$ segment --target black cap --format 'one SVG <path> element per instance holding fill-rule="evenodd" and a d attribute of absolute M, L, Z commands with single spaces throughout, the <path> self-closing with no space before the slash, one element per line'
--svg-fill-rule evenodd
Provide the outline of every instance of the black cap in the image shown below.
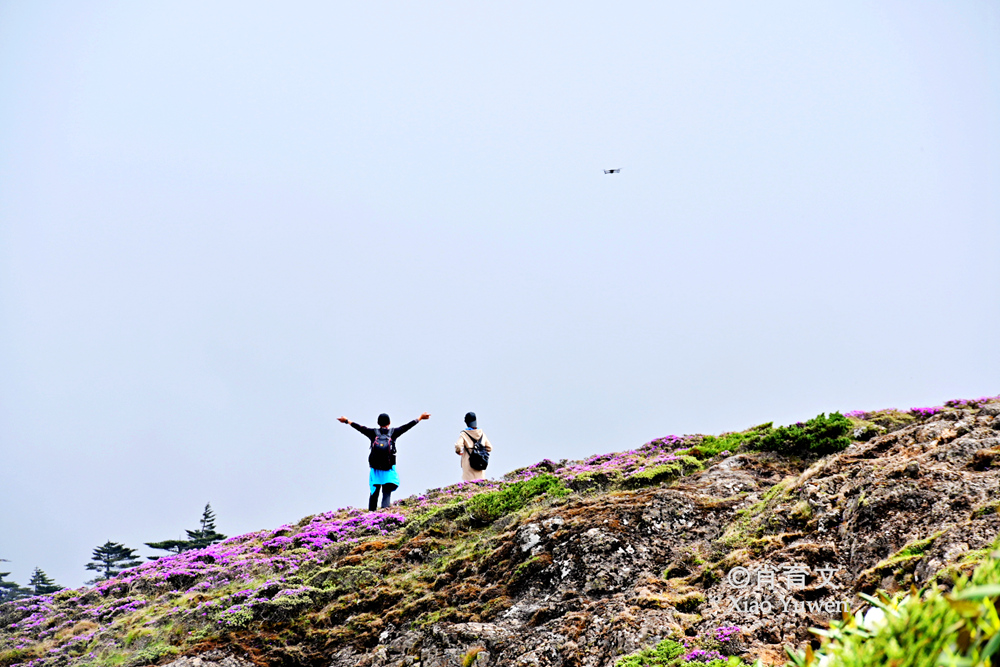
<path fill-rule="evenodd" d="M 475 412 L 468 412 L 465 416 L 464 420 L 466 424 L 469 428 L 476 429 L 477 427 L 477 418 Z"/>
<path fill-rule="evenodd" d="M 385 413 L 381 413 L 378 417 L 378 425 L 381 427 L 387 426 L 390 424 L 390 420 L 389 415 Z"/>

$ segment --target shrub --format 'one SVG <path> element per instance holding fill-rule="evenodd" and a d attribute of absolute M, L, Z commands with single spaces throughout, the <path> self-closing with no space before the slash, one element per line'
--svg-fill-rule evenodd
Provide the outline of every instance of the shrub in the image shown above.
<path fill-rule="evenodd" d="M 743 444 L 757 440 L 772 432 L 772 423 L 768 422 L 748 429 L 742 432 L 725 433 L 719 436 L 705 436 L 700 443 L 687 450 L 692 454 L 702 459 L 708 459 L 726 451 L 734 452 Z"/>
<path fill-rule="evenodd" d="M 751 435 L 745 442 L 745 448 L 761 451 L 770 451 L 786 455 L 809 456 L 820 456 L 840 451 L 852 444 L 848 434 L 852 425 L 851 421 L 837 411 L 827 416 L 823 413 L 807 421 L 788 426 L 775 428 L 764 433 Z"/>
<path fill-rule="evenodd" d="M 861 594 L 872 606 L 866 613 L 847 614 L 844 620 L 831 622 L 829 629 L 812 631 L 823 638 L 823 645 L 816 654 L 809 648 L 804 652 L 787 651 L 794 665 L 801 667 L 818 662 L 828 667 L 858 667 L 890 664 L 899 667 L 922 665 L 996 665 L 1000 654 L 1000 553 L 993 553 L 993 558 L 982 563 L 969 579 L 960 577 L 950 595 L 934 589 L 922 593 L 911 587 L 909 594 L 890 599 L 881 594 L 876 598 Z M 999 539 L 993 548 L 1000 547 Z"/>
<path fill-rule="evenodd" d="M 547 474 L 542 474 L 529 479 L 515 483 L 495 491 L 479 494 L 469 499 L 467 506 L 470 513 L 476 520 L 485 523 L 491 523 L 502 516 L 518 510 L 525 506 L 531 499 L 544 494 L 556 497 L 566 496 L 570 492 L 557 477 Z"/>
<path fill-rule="evenodd" d="M 615 667 L 700 667 L 706 665 L 710 667 L 746 667 L 747 663 L 735 656 L 724 659 L 715 651 L 691 650 L 680 643 L 671 639 L 665 639 L 655 646 L 621 658 L 615 663 Z M 762 663 L 758 660 L 754 663 L 754 667 L 760 667 Z"/>

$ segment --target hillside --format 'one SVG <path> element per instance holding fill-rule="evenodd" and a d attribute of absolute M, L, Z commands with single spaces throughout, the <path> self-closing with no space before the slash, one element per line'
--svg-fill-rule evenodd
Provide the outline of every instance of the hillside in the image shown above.
<path fill-rule="evenodd" d="M 784 664 L 784 646 L 820 645 L 809 629 L 870 605 L 867 594 L 939 587 L 947 591 L 1000 546 L 1000 398 L 950 402 L 942 407 L 833 415 L 779 430 L 767 423 L 740 433 L 661 437 L 633 450 L 574 461 L 545 461 L 509 473 L 503 480 L 447 487 L 395 502 L 389 511 L 338 510 L 145 564 L 96 586 L 0 605 L 0 666 L 128 665 L 296 665 L 406 667 L 532 665 L 585 667 L 700 664 L 731 654 L 730 664 Z"/>

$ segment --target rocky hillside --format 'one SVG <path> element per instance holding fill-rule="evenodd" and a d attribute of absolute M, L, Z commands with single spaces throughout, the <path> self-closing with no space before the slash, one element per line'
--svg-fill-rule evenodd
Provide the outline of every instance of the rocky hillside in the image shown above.
<path fill-rule="evenodd" d="M 177 667 L 267 665 L 379 666 L 603 666 L 785 664 L 785 647 L 819 646 L 809 629 L 870 605 L 866 594 L 932 587 L 947 588 L 1000 548 L 1000 398 L 950 402 L 942 407 L 835 415 L 776 430 L 768 423 L 740 433 L 659 438 L 631 451 L 575 461 L 543 462 L 508 474 L 503 481 L 452 486 L 396 502 L 389 512 L 339 510 L 142 565 L 98 586 L 0 605 L 0 666 L 173 664 Z"/>

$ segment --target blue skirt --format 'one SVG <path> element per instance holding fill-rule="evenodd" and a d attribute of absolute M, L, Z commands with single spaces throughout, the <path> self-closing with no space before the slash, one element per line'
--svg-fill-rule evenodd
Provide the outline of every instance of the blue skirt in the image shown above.
<path fill-rule="evenodd" d="M 398 488 L 400 484 L 400 480 L 395 465 L 390 470 L 384 471 L 371 468 L 369 478 L 370 495 L 374 494 L 376 490 L 376 485 L 384 485 L 391 484 Z"/>

